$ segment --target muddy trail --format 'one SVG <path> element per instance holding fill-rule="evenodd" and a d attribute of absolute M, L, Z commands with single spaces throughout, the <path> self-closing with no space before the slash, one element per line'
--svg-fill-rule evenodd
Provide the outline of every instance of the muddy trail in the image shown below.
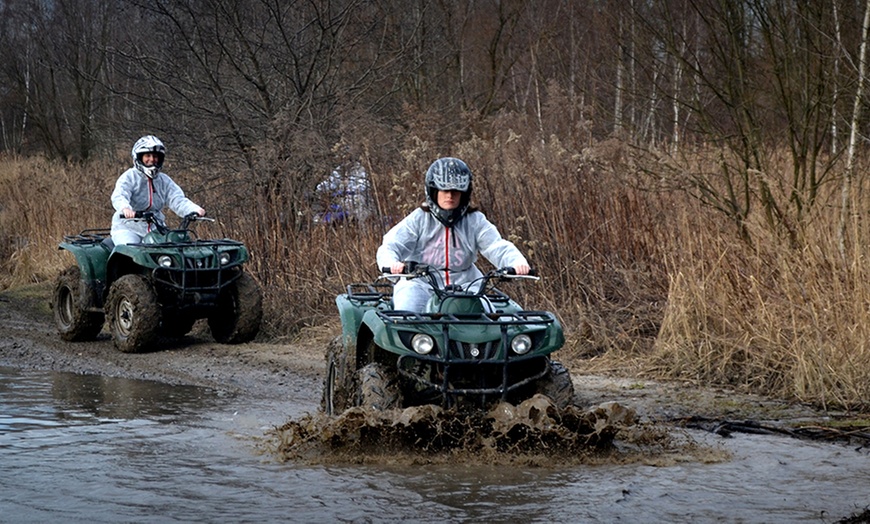
<path fill-rule="evenodd" d="M 186 338 L 163 340 L 158 350 L 137 354 L 117 352 L 105 330 L 94 342 L 67 343 L 61 340 L 55 332 L 49 300 L 51 283 L 47 282 L 0 292 L 0 366 L 156 381 L 174 385 L 199 386 L 253 398 L 305 398 L 310 400 L 310 420 L 317 419 L 324 371 L 324 357 L 327 346 L 337 333 L 328 328 L 308 330 L 291 340 L 256 342 L 237 345 L 222 345 L 212 340 L 204 321 L 200 321 Z M 779 433 L 801 438 L 811 438 L 867 444 L 866 418 L 856 414 L 818 411 L 807 405 L 780 401 L 720 388 L 703 388 L 689 383 L 661 382 L 637 378 L 583 374 L 584 361 L 562 361 L 571 371 L 576 393 L 571 413 L 554 415 L 555 407 L 531 403 L 527 406 L 509 406 L 513 418 L 524 418 L 516 413 L 542 413 L 546 423 L 526 418 L 526 424 L 533 427 L 552 423 L 553 417 L 596 417 L 590 412 L 598 412 L 600 420 L 613 420 L 621 426 L 653 424 L 704 429 L 722 435 L 732 432 Z M 440 409 L 426 412 L 418 408 L 392 418 L 408 420 L 430 417 L 437 420 L 447 417 Z M 483 417 L 505 418 L 492 413 L 509 409 L 502 405 Z M 618 416 L 601 416 L 611 410 L 618 412 Z M 303 434 L 306 420 L 296 431 Z"/>
<path fill-rule="evenodd" d="M 454 413 L 431 405 L 379 413 L 356 407 L 332 418 L 319 411 L 326 346 L 335 334 L 326 329 L 309 331 L 292 341 L 247 343 L 235 346 L 216 344 L 203 326 L 196 326 L 190 336 L 164 343 L 158 351 L 132 355 L 118 352 L 105 332 L 93 343 L 66 343 L 56 336 L 49 304 L 50 282 L 0 293 L 0 366 L 157 381 L 168 384 L 199 386 L 264 402 L 282 398 L 308 398 L 303 414 L 264 435 L 262 448 L 280 460 L 300 460 L 308 462 L 377 462 L 381 460 L 450 463 L 460 453 L 470 460 L 488 464 L 498 461 L 564 465 L 602 461 L 630 462 L 634 461 L 667 462 L 669 456 L 702 461 L 728 460 L 720 451 L 695 444 L 681 429 L 700 429 L 725 437 L 734 432 L 782 435 L 862 446 L 870 446 L 870 432 L 865 424 L 846 414 L 822 413 L 805 406 L 714 388 L 701 388 L 688 384 L 583 374 L 583 362 L 564 362 L 572 373 L 576 393 L 573 407 L 560 411 L 544 397 L 535 397 L 518 406 L 500 404 L 482 413 Z"/>

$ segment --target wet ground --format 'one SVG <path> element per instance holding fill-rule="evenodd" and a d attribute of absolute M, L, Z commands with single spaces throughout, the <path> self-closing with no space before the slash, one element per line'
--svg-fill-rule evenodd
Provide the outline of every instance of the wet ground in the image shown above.
<path fill-rule="evenodd" d="M 840 522 L 863 511 L 870 502 L 867 484 L 870 456 L 866 449 L 775 435 L 736 433 L 729 437 L 694 429 L 650 433 L 648 441 L 617 432 L 611 446 L 568 454 L 555 450 L 465 452 L 454 449 L 418 453 L 393 447 L 388 454 L 371 447 L 355 457 L 340 452 L 341 446 L 304 459 L 277 453 L 278 435 L 288 428 L 275 425 L 275 420 L 312 420 L 313 398 L 264 403 L 202 387 L 174 386 L 156 382 L 0 367 L 0 504 L 5 522 L 81 521 L 96 522 L 474 522 Z"/>
<path fill-rule="evenodd" d="M 0 294 L 0 421 L 0 506 L 14 522 L 66 519 L 97 521 L 253 521 L 294 520 L 302 522 L 340 521 L 505 522 L 657 521 L 732 522 L 866 522 L 870 500 L 870 455 L 865 437 L 826 430 L 834 415 L 819 413 L 805 406 L 688 385 L 581 374 L 580 363 L 568 363 L 575 380 L 577 410 L 565 415 L 538 403 L 517 414 L 509 408 L 468 420 L 429 408 L 383 414 L 353 410 L 332 419 L 318 413 L 324 349 L 332 333 L 311 331 L 298 341 L 223 347 L 199 333 L 149 354 L 119 354 L 105 335 L 89 344 L 65 344 L 55 336 L 43 288 Z"/>

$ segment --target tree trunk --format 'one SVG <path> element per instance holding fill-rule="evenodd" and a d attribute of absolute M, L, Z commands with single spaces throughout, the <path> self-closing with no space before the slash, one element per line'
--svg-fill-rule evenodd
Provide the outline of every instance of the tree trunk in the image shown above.
<path fill-rule="evenodd" d="M 868 26 L 870 26 L 870 0 L 866 0 L 865 7 L 865 13 L 863 21 L 859 61 L 858 81 L 854 100 L 848 149 L 846 169 L 843 179 L 841 199 L 841 211 L 838 235 L 838 246 L 841 257 L 845 260 L 846 248 L 846 230 L 851 212 L 851 203 L 852 181 L 854 174 L 854 161 L 863 96 L 866 71 L 866 60 L 868 33 Z"/>

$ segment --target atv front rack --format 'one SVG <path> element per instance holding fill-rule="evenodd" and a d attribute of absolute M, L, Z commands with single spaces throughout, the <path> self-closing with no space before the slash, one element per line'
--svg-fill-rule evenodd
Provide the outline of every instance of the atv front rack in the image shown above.
<path fill-rule="evenodd" d="M 220 266 L 220 247 L 241 247 L 244 243 L 234 240 L 224 239 L 222 240 L 198 240 L 181 243 L 176 242 L 168 243 L 140 244 L 149 248 L 158 248 L 174 252 L 180 262 L 178 267 L 157 267 L 152 270 L 152 277 L 155 282 L 177 290 L 180 294 L 177 298 L 180 303 L 193 302 L 206 304 L 214 301 L 221 289 L 238 279 L 242 274 L 238 261 L 231 261 L 228 265 Z M 196 256 L 185 254 L 195 250 Z M 210 251 L 207 255 L 202 254 L 203 250 Z"/>
<path fill-rule="evenodd" d="M 495 396 L 507 401 L 509 394 L 541 379 L 549 372 L 547 358 L 537 353 L 522 355 L 513 354 L 509 351 L 508 326 L 549 326 L 557 320 L 551 312 L 530 310 L 510 313 L 461 314 L 457 313 L 441 314 L 386 310 L 376 313 L 385 324 L 415 326 L 438 326 L 441 332 L 437 350 L 428 355 L 405 354 L 398 357 L 397 369 L 401 376 L 415 382 L 424 389 L 437 391 L 448 404 L 452 398 L 460 396 L 480 397 L 482 403 L 487 396 Z M 501 335 L 498 340 L 472 344 L 451 340 L 449 331 L 451 326 L 499 326 Z M 420 365 L 433 367 L 434 373 L 422 375 L 418 370 Z M 476 377 L 473 383 L 466 377 Z M 438 379 L 426 379 L 427 375 Z"/>
<path fill-rule="evenodd" d="M 531 325 L 552 324 L 555 320 L 555 316 L 551 312 L 530 310 L 511 313 L 474 313 L 470 314 L 450 313 L 418 313 L 410 311 L 390 310 L 376 312 L 382 321 L 388 324 L 431 325 L 502 325 L 506 326 L 521 325 Z"/>
<path fill-rule="evenodd" d="M 361 303 L 370 302 L 376 302 L 391 298 L 393 293 L 393 283 L 377 282 L 375 283 L 351 283 L 346 286 L 347 298 Z M 508 295 L 496 288 L 490 288 L 485 293 L 479 294 L 469 294 L 464 292 L 456 293 L 444 293 L 443 298 L 480 298 L 496 304 L 507 303 L 510 299 Z"/>

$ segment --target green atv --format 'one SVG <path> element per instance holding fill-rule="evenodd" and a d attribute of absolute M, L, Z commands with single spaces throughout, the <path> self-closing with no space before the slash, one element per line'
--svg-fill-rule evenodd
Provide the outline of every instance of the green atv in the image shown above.
<path fill-rule="evenodd" d="M 573 402 L 574 390 L 568 369 L 549 357 L 565 343 L 561 324 L 551 312 L 524 310 L 512 299 L 495 287 L 496 283 L 522 278 L 538 279 L 533 275 L 516 275 L 512 268 L 494 269 L 469 286 L 439 286 L 440 274 L 436 268 L 408 262 L 404 275 L 391 275 L 387 267 L 378 279 L 421 278 L 435 291 L 423 313 L 394 310 L 392 304 L 392 282 L 347 285 L 347 292 L 336 297 L 342 325 L 342 336 L 332 342 L 327 352 L 327 367 L 321 405 L 324 412 L 332 416 L 356 405 L 381 410 L 436 403 L 445 407 L 485 407 L 496 401 L 520 402 L 538 393 L 548 395 L 560 409 Z"/>
<path fill-rule="evenodd" d="M 150 224 L 153 228 L 140 243 L 114 246 L 108 229 L 87 229 L 75 235 L 65 236 L 59 247 L 72 253 L 78 262 L 61 273 L 56 280 L 51 303 L 57 330 L 62 339 L 69 341 L 95 340 L 106 319 L 115 345 L 121 352 L 134 353 L 150 349 L 160 337 L 181 337 L 190 332 L 196 320 L 206 317 L 212 335 L 217 342 L 233 344 L 250 341 L 258 334 L 262 317 L 262 298 L 258 283 L 242 268 L 250 256 L 243 243 L 230 239 L 199 240 L 190 228 L 193 221 L 215 221 L 194 213 L 184 217 L 179 229 L 170 229 L 159 223 L 151 212 L 137 212 L 136 218 Z"/>

